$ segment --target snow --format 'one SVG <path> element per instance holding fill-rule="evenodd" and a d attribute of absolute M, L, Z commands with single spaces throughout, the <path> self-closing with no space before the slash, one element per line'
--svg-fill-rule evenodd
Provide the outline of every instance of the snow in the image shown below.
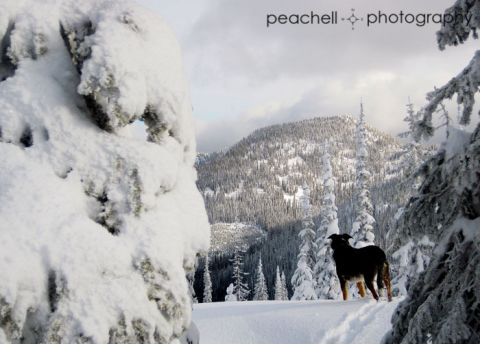
<path fill-rule="evenodd" d="M 300 157 L 296 156 L 296 157 L 288 159 L 287 164 L 288 167 L 292 168 L 294 166 L 300 165 L 304 164 L 304 160 Z"/>
<path fill-rule="evenodd" d="M 460 217 L 454 221 L 454 222 L 449 228 L 445 230 L 444 235 L 444 240 L 440 241 L 434 249 L 434 254 L 438 255 L 447 250 L 447 239 L 450 235 L 449 234 L 453 233 L 461 229 L 462 233 L 465 237 L 465 241 L 470 241 L 479 240 L 480 236 L 480 216 L 473 220 L 470 220 L 463 217 Z M 429 246 L 431 242 L 427 239 L 423 239 L 424 243 L 426 241 Z"/>
<path fill-rule="evenodd" d="M 280 184 L 281 184 L 285 181 L 288 181 L 288 176 L 278 176 L 277 174 L 276 178 L 278 179 L 279 183 Z"/>
<path fill-rule="evenodd" d="M 260 195 L 265 194 L 265 190 L 261 188 L 254 188 L 254 191 L 258 194 Z"/>
<path fill-rule="evenodd" d="M 225 301 L 226 302 L 238 302 L 236 294 L 234 292 L 234 286 L 232 282 L 227 288 L 226 292 Z"/>
<path fill-rule="evenodd" d="M 215 194 L 215 192 L 211 189 L 207 187 L 203 192 L 204 196 L 207 197 L 213 197 Z"/>
<path fill-rule="evenodd" d="M 237 189 L 229 193 L 225 193 L 225 197 L 228 198 L 232 199 L 233 198 L 237 198 L 238 196 L 242 191 L 241 189 Z"/>
<path fill-rule="evenodd" d="M 449 138 L 444 142 L 442 146 L 445 150 L 447 159 L 452 157 L 463 152 L 465 148 L 470 140 L 472 133 L 460 127 L 452 126 L 448 127 L 449 134 Z"/>
<path fill-rule="evenodd" d="M 301 186 L 297 187 L 297 192 L 294 194 L 293 195 L 286 193 L 283 194 L 284 200 L 287 202 L 293 203 L 294 200 L 299 200 L 303 197 L 304 193 L 304 192 Z"/>
<path fill-rule="evenodd" d="M 110 329 L 118 328 L 121 318 L 125 320 L 127 334 L 132 334 L 132 322 L 142 320 L 146 334 L 152 340 L 155 329 L 164 340 L 174 340 L 190 322 L 190 301 L 185 273 L 192 269 L 197 254 L 209 248 L 209 226 L 202 199 L 195 185 L 196 173 L 194 169 L 195 147 L 189 97 L 183 76 L 180 53 L 175 38 L 161 19 L 128 1 L 49 1 L 6 1 L 1 4 L 1 23 L 9 17 L 15 22 L 8 57 L 17 64 L 14 75 L 0 83 L 0 248 L 0 300 L 11 310 L 14 324 L 0 332 L 0 339 L 5 336 L 13 343 L 34 311 L 40 322 L 36 335 L 55 336 L 59 330 L 65 342 L 76 342 L 80 336 L 96 343 L 108 342 Z M 59 21 L 72 30 L 88 18 L 97 29 L 82 44 L 93 53 L 85 59 L 81 71 L 74 65 L 59 31 Z M 148 119 L 149 142 L 128 135 L 134 126 L 128 122 L 142 116 L 147 109 L 159 117 Z M 83 96 L 92 93 L 108 119 L 108 127 L 102 128 L 87 107 Z M 32 133 L 28 145 L 22 143 L 22 133 Z M 0 38 L 5 34 L 5 25 L 0 25 Z M 99 200 L 104 193 L 108 199 L 103 203 Z M 53 289 L 56 300 L 50 298 Z M 38 338 L 26 338 L 36 343 Z M 166 129 L 161 136 L 160 127 Z"/>
<path fill-rule="evenodd" d="M 244 191 L 243 182 L 241 182 L 238 188 L 233 191 L 229 193 L 225 193 L 225 197 L 228 198 L 237 198 L 239 194 L 240 194 Z"/>
<path fill-rule="evenodd" d="M 256 165 L 258 169 L 259 168 L 263 165 L 268 165 L 268 160 L 264 159 L 260 160 L 257 160 L 257 161 Z"/>
<path fill-rule="evenodd" d="M 398 259 L 398 263 L 399 265 L 404 267 L 408 265 L 409 259 L 411 259 L 410 255 L 409 257 L 411 251 L 414 246 L 413 240 L 409 240 L 408 242 L 395 252 L 391 255 L 394 259 Z"/>
<path fill-rule="evenodd" d="M 295 201 L 295 196 L 289 195 L 291 194 L 283 193 L 284 200 L 287 202 L 292 203 L 293 203 L 294 199 Z"/>
<path fill-rule="evenodd" d="M 193 319 L 200 331 L 200 340 L 202 344 L 216 344 L 220 343 L 241 344 L 283 344 L 300 343 L 304 344 L 333 343 L 337 344 L 366 343 L 380 343 L 383 336 L 390 328 L 390 319 L 393 312 L 400 300 L 396 299 L 389 303 L 383 301 L 377 302 L 367 299 L 343 301 L 324 300 L 316 301 L 258 301 L 235 303 L 224 303 L 198 304 L 194 305 Z"/>
<path fill-rule="evenodd" d="M 239 223 L 216 223 L 211 226 L 211 241 L 210 252 L 220 252 L 225 253 L 234 251 L 235 246 L 249 246 L 256 242 L 263 240 L 267 233 L 258 226 L 254 225 Z"/>

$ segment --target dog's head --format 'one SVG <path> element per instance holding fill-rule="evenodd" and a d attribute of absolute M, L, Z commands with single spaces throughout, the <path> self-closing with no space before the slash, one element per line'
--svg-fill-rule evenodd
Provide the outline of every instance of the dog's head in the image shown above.
<path fill-rule="evenodd" d="M 353 238 L 350 235 L 346 234 L 333 234 L 329 236 L 328 239 L 331 239 L 331 246 L 333 250 L 343 246 L 350 246 L 349 239 Z"/>

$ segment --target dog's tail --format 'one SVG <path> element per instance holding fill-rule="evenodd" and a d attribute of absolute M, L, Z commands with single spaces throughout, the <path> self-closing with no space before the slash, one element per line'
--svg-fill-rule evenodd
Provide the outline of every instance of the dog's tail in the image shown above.
<path fill-rule="evenodd" d="M 386 287 L 387 291 L 387 293 L 388 301 L 392 301 L 392 292 L 390 274 L 390 270 L 388 262 L 385 260 L 379 267 L 377 275 L 377 286 L 379 291 L 384 288 Z"/>

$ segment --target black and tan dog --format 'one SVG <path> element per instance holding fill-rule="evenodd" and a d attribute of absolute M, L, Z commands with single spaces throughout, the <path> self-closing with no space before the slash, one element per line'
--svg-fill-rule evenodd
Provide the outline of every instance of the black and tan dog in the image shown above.
<path fill-rule="evenodd" d="M 340 283 L 344 300 L 348 299 L 347 286 L 347 282 L 356 282 L 361 297 L 365 297 L 365 292 L 364 283 L 370 291 L 375 299 L 378 301 L 379 297 L 375 289 L 374 284 L 375 276 L 377 281 L 377 286 L 379 291 L 385 287 L 387 288 L 387 297 L 390 302 L 392 297 L 389 267 L 384 251 L 377 246 L 368 246 L 358 249 L 354 248 L 350 245 L 348 240 L 353 237 L 347 234 L 333 234 L 327 239 L 331 239 L 331 246 L 333 250 L 333 257 L 336 264 L 336 270 Z"/>

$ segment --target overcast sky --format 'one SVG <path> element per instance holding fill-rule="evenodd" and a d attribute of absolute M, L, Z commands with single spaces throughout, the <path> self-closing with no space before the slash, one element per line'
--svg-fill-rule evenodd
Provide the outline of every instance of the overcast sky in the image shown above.
<path fill-rule="evenodd" d="M 445 8 L 453 4 L 453 0 L 373 0 L 369 1 L 343 0 L 138 0 L 162 16 L 178 35 L 183 51 L 186 71 L 190 84 L 197 131 L 198 150 L 208 152 L 226 148 L 259 127 L 307 118 L 340 114 L 358 115 L 360 99 L 363 99 L 368 124 L 393 134 L 404 131 L 405 105 L 409 96 L 418 107 L 425 103 L 425 94 L 436 86 L 441 86 L 463 69 L 471 59 L 480 42 L 472 41 L 462 46 L 439 51 L 436 44 L 435 33 L 439 28 L 439 24 L 431 24 L 421 27 L 406 24 L 365 26 L 366 18 L 352 29 L 350 24 L 340 21 L 338 25 L 274 25 L 267 28 L 266 14 L 318 13 L 322 14 L 337 10 L 340 17 L 349 16 L 353 7 L 358 17 L 381 11 L 388 13 L 442 13 Z M 456 115 L 456 108 L 453 104 L 450 108 Z"/>

